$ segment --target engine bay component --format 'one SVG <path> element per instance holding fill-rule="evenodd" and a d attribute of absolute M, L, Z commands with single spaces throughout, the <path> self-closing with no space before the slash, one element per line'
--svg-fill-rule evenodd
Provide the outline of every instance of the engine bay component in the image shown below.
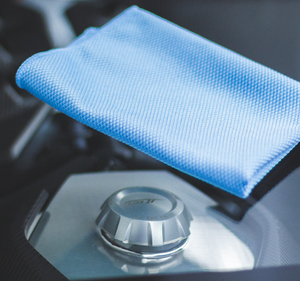
<path fill-rule="evenodd" d="M 213 209 L 218 203 L 187 182 L 167 171 L 116 171 L 81 174 L 71 175 L 60 188 L 42 215 L 28 239 L 31 245 L 58 270 L 70 280 L 123 277 L 134 274 L 142 275 L 147 274 L 232 270 L 252 269 L 255 264 L 257 250 L 261 244 L 261 240 L 252 238 L 257 236 L 257 228 L 249 228 L 248 224 L 240 224 L 237 232 L 236 222 L 229 219 Z M 256 220 L 256 216 L 251 216 L 251 220 Z"/>
<path fill-rule="evenodd" d="M 143 257 L 160 257 L 174 254 L 182 250 L 190 234 L 189 228 L 192 217 L 182 201 L 174 195 L 164 190 L 148 187 L 129 187 L 116 192 L 108 198 L 102 206 L 102 210 L 96 222 L 99 228 L 99 232 L 104 241 L 110 246 L 126 253 Z"/>

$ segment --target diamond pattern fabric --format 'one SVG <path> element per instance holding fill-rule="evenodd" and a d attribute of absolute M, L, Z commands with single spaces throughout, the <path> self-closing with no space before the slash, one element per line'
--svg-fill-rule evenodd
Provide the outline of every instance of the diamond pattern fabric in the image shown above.
<path fill-rule="evenodd" d="M 300 110 L 299 83 L 163 19 L 137 7 L 131 7 L 101 28 L 89 28 L 68 47 L 56 49 L 34 55 L 23 63 L 17 72 L 16 79 L 18 85 L 58 110 L 87 125 L 146 153 L 151 156 L 175 168 L 238 196 L 245 198 L 270 170 L 296 146 L 300 139 L 299 114 Z"/>

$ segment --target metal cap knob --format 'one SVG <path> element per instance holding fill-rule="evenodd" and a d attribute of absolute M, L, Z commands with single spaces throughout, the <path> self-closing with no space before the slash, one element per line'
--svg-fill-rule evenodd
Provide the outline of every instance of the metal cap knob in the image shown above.
<path fill-rule="evenodd" d="M 105 202 L 101 208 L 101 212 L 96 221 L 101 236 L 107 244 L 119 250 L 124 251 L 129 254 L 143 255 L 143 257 L 160 256 L 168 255 L 180 251 L 187 240 L 190 233 L 189 228 L 192 217 L 182 201 L 174 195 L 164 190 L 148 187 L 130 187 L 121 190 L 111 195 Z"/>

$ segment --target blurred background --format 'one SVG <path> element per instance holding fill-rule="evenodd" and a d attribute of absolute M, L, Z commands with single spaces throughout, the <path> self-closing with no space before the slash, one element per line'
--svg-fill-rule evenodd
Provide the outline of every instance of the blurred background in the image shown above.
<path fill-rule="evenodd" d="M 244 0 L 120 0 L 78 1 L 64 0 L 26 0 L 24 1 L 1 1 L 0 6 L 0 209 L 2 223 L 5 227 L 0 236 L 11 243 L 11 232 L 3 232 L 12 227 L 12 221 L 19 217 L 17 234 L 25 220 L 20 214 L 30 210 L 30 205 L 42 189 L 46 189 L 51 197 L 70 174 L 97 171 L 151 169 L 164 169 L 173 172 L 191 183 L 220 203 L 221 210 L 236 220 L 241 219 L 246 211 L 260 196 L 253 196 L 244 201 L 200 181 L 178 172 L 154 159 L 115 140 L 85 126 L 44 104 L 24 90 L 18 88 L 15 83 L 15 73 L 22 62 L 31 55 L 54 48 L 66 46 L 90 26 L 100 27 L 127 8 L 133 5 L 137 5 L 242 55 L 278 71 L 296 80 L 300 80 L 300 1 Z M 6 254 L 14 247 L 6 248 L 2 244 L 2 253 Z M 15 255 L 20 253 L 15 249 Z"/>
<path fill-rule="evenodd" d="M 45 0 L 26 0 L 24 1 L 2 1 L 0 5 L 0 176 L 0 196 L 11 194 L 17 190 L 31 185 L 38 180 L 57 187 L 70 173 L 107 170 L 146 169 L 167 169 L 186 177 L 155 160 L 75 121 L 47 106 L 24 90 L 18 88 L 15 83 L 15 73 L 22 62 L 33 54 L 53 48 L 66 46 L 86 29 L 91 26 L 99 27 L 131 5 L 137 5 L 232 50 L 297 80 L 300 78 L 300 17 L 300 1 L 286 1 L 204 0 L 200 1 L 188 0 L 167 0 L 161 1 L 151 0 L 101 0 L 97 1 Z M 247 208 L 251 203 L 245 202 L 194 179 L 187 177 L 190 182 L 219 200 L 225 197 Z"/>

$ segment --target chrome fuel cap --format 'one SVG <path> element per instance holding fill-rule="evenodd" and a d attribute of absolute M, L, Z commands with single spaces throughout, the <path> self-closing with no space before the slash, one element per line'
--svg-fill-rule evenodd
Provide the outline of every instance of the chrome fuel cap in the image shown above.
<path fill-rule="evenodd" d="M 192 218 L 184 203 L 176 196 L 164 190 L 150 187 L 130 187 L 118 191 L 111 195 L 104 203 L 101 208 L 101 212 L 96 221 L 100 235 L 105 243 L 117 250 L 130 254 L 150 258 L 170 255 L 181 251 L 186 243 L 189 235 L 190 222 Z"/>

